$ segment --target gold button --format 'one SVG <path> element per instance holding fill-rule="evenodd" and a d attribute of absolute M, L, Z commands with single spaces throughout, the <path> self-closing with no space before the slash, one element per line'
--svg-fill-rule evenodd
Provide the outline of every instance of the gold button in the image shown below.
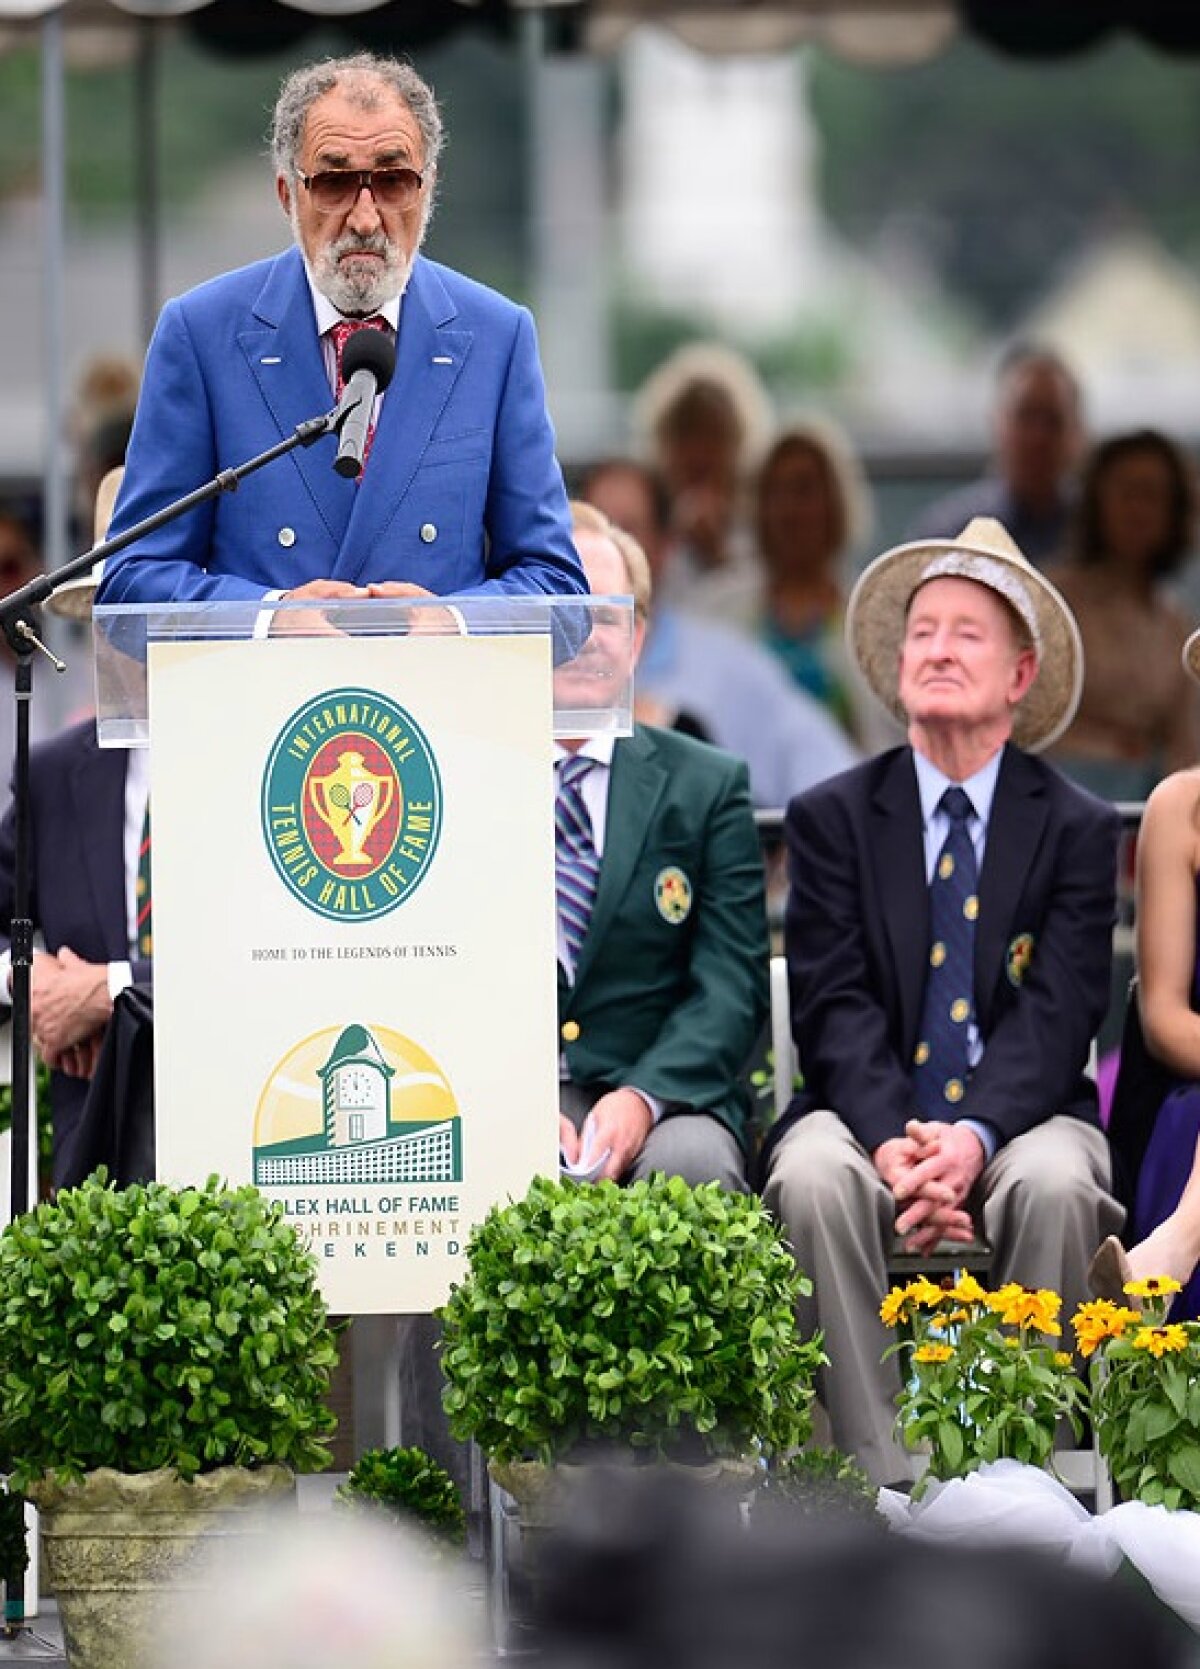
<path fill-rule="evenodd" d="M 580 1026 L 575 1020 L 568 1020 L 561 1026 L 561 1036 L 564 1041 L 569 1043 L 577 1040 L 580 1035 Z"/>

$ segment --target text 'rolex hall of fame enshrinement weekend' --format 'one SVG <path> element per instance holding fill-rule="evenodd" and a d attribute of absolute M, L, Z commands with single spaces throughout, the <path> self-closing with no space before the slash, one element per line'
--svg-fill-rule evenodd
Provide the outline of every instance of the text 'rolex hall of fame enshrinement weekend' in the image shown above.
<path fill-rule="evenodd" d="M 462 1272 L 467 1234 L 492 1203 L 522 1194 L 533 1175 L 557 1169 L 550 657 L 546 636 L 338 638 L 151 644 L 150 667 L 155 834 L 154 864 L 157 1174 L 174 1182 L 218 1173 L 276 1197 L 316 1257 L 326 1299 L 338 1313 L 415 1313 L 436 1307 Z"/>

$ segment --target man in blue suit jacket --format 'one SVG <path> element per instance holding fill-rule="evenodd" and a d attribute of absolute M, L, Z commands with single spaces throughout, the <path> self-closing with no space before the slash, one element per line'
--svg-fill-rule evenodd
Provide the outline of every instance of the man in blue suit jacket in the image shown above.
<path fill-rule="evenodd" d="M 504 297 L 418 254 L 432 203 L 442 131 L 434 94 L 408 65 L 361 54 L 304 68 L 286 80 L 276 106 L 273 142 L 279 200 L 292 225 L 297 248 L 211 281 L 166 305 L 155 333 L 111 532 L 115 535 L 213 477 L 277 443 L 331 405 L 340 363 L 337 333 L 366 321 L 395 333 L 398 360 L 389 391 L 376 405 L 370 454 L 359 482 L 335 474 L 330 439 L 296 451 L 112 558 L 96 599 L 100 603 L 394 595 L 583 593 L 530 315 Z"/>

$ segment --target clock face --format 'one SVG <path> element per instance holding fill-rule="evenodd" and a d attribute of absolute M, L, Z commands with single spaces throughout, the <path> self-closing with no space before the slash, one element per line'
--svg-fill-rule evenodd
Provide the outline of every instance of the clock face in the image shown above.
<path fill-rule="evenodd" d="M 336 1092 L 338 1104 L 344 1108 L 370 1108 L 378 1104 L 381 1085 L 378 1074 L 363 1065 L 350 1065 L 339 1070 L 337 1079 Z"/>

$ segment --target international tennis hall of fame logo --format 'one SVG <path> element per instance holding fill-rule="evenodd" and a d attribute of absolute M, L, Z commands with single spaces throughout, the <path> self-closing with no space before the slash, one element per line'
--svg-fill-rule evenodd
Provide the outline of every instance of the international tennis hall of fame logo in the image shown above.
<path fill-rule="evenodd" d="M 408 898 L 427 873 L 437 846 L 442 820 L 442 791 L 436 759 L 422 730 L 405 710 L 380 692 L 343 687 L 312 698 L 288 719 L 275 740 L 264 772 L 261 801 L 263 834 L 275 868 L 285 885 L 306 907 L 327 918 L 345 921 L 366 920 L 386 914 Z"/>
<path fill-rule="evenodd" d="M 450 1082 L 437 1061 L 414 1040 L 385 1025 L 354 1023 L 322 1029 L 298 1042 L 276 1063 L 263 1086 L 256 1111 L 253 1141 L 253 1180 L 265 1193 L 279 1195 L 294 1226 L 328 1258 L 445 1254 L 460 1252 L 458 1184 L 463 1180 L 461 1116 Z"/>

